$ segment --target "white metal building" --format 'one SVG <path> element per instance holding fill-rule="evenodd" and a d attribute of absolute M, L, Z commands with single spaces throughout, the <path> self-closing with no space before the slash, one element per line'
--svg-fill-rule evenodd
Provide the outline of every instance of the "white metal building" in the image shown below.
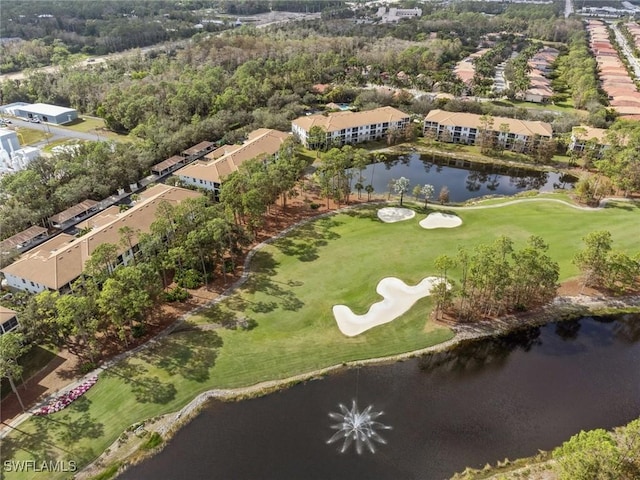
<path fill-rule="evenodd" d="M 4 106 L 1 110 L 7 113 L 27 120 L 36 119 L 46 123 L 56 124 L 61 125 L 72 122 L 78 118 L 78 114 L 77 110 L 65 107 L 54 105 L 41 103 L 31 104 L 27 104 L 20 101 L 10 105 Z"/>

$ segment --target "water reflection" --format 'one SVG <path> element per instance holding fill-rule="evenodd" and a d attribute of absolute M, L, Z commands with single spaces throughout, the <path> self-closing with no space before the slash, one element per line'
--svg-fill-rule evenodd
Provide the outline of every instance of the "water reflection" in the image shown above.
<path fill-rule="evenodd" d="M 392 179 L 403 176 L 409 179 L 412 185 L 434 184 L 436 197 L 443 185 L 449 189 L 451 202 L 459 202 L 485 195 L 510 195 L 527 190 L 537 190 L 548 191 L 572 188 L 575 177 L 557 172 L 537 171 L 516 166 L 473 163 L 463 159 L 430 157 L 412 154 L 388 157 L 385 162 L 371 165 L 361 172 L 354 172 L 354 178 L 362 178 L 364 182 L 372 185 L 377 193 L 389 192 Z"/>
<path fill-rule="evenodd" d="M 481 341 L 469 341 L 451 350 L 421 357 L 418 362 L 420 369 L 428 371 L 432 371 L 436 369 L 443 369 L 450 373 L 455 373 L 467 375 L 471 372 L 478 371 L 488 368 L 498 368 L 504 364 L 513 351 L 520 350 L 527 352 L 534 346 L 543 344 L 540 338 L 541 331 L 539 327 L 515 332 L 502 336 Z"/>

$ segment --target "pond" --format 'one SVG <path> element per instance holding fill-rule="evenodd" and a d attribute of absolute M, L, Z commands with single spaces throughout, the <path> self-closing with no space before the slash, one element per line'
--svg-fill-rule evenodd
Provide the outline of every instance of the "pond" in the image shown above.
<path fill-rule="evenodd" d="M 389 192 L 391 188 L 389 182 L 393 179 L 404 177 L 410 179 L 409 195 L 415 185 L 430 184 L 434 186 L 434 199 L 436 201 L 441 188 L 445 186 L 450 190 L 450 202 L 462 202 L 487 195 L 511 195 L 528 190 L 551 191 L 558 189 L 571 189 L 577 178 L 558 172 L 539 171 L 516 166 L 476 163 L 461 159 L 434 157 L 414 153 L 409 155 L 389 157 L 388 161 L 369 165 L 362 173 L 362 185 L 372 184 L 377 193 Z M 353 185 L 357 182 L 358 172 L 354 171 Z M 356 188 L 351 189 L 357 194 Z"/>
<path fill-rule="evenodd" d="M 231 403 L 213 402 L 193 421 L 182 429 L 159 455 L 125 472 L 123 479 L 187 478 L 192 479 L 231 478 L 238 480 L 247 479 L 443 479 L 468 466 L 479 467 L 505 459 L 529 456 L 555 447 L 582 429 L 609 428 L 627 423 L 640 415 L 640 315 L 626 315 L 615 318 L 587 318 L 534 328 L 498 338 L 472 342 L 450 351 L 387 365 L 352 369 L 257 399 Z M 335 432 L 329 413 L 337 411 L 340 403 L 350 406 L 356 397 L 361 408 L 369 405 L 385 413 L 377 419 L 393 429 L 378 431 L 388 443 L 376 445 L 376 452 L 357 454 L 352 447 L 340 454 L 341 443 L 326 444 Z"/>

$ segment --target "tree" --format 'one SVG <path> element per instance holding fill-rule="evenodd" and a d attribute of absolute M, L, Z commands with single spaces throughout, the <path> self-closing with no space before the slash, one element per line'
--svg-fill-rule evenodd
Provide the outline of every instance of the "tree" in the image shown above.
<path fill-rule="evenodd" d="M 120 339 L 128 346 L 128 338 L 127 327 L 133 329 L 135 321 L 140 321 L 149 308 L 153 305 L 153 301 L 159 292 L 158 277 L 144 265 L 140 264 L 135 266 L 127 266 L 117 269 L 112 276 L 106 280 L 98 297 L 97 303 L 101 311 L 111 322 L 115 328 Z"/>
<path fill-rule="evenodd" d="M 16 387 L 14 381 L 22 375 L 23 367 L 19 365 L 18 360 L 27 350 L 24 344 L 24 338 L 23 334 L 15 332 L 8 332 L 0 336 L 0 378 L 7 378 L 13 391 L 14 392 L 23 411 L 26 410 L 22 400 Z"/>
<path fill-rule="evenodd" d="M 556 462 L 556 467 L 560 480 L 615 480 L 621 478 L 621 456 L 616 444 L 610 433 L 602 429 L 597 429 L 588 432 L 582 431 L 553 451 L 553 457 Z"/>
<path fill-rule="evenodd" d="M 499 143 L 500 148 L 502 153 L 502 151 L 508 146 L 508 135 L 510 131 L 510 127 L 508 123 L 501 123 L 499 126 L 499 130 L 501 139 Z"/>
<path fill-rule="evenodd" d="M 367 201 L 370 201 L 371 199 L 371 194 L 375 191 L 374 187 L 370 184 L 365 186 L 365 190 L 367 194 Z"/>
<path fill-rule="evenodd" d="M 95 278 L 98 283 L 102 283 L 115 268 L 118 255 L 118 248 L 115 244 L 107 243 L 102 243 L 95 248 L 91 254 L 91 256 L 85 264 L 85 273 Z"/>
<path fill-rule="evenodd" d="M 463 249 L 459 250 L 456 263 L 460 266 L 461 276 L 459 283 L 460 287 L 454 292 L 455 300 L 451 304 L 457 316 L 464 320 L 472 320 L 484 317 L 491 317 L 514 311 L 519 311 L 548 302 L 554 298 L 557 287 L 559 267 L 546 253 L 548 247 L 539 237 L 531 236 L 525 247 L 519 250 L 513 248 L 513 241 L 507 237 L 500 237 L 492 244 L 480 244 L 470 253 Z M 445 270 L 441 264 L 437 268 Z"/>
<path fill-rule="evenodd" d="M 595 231 L 590 233 L 582 239 L 585 244 L 585 248 L 577 253 L 574 258 L 573 263 L 578 266 L 582 273 L 584 286 L 598 287 L 603 286 L 608 274 L 608 256 L 612 247 L 612 239 L 610 231 Z"/>
<path fill-rule="evenodd" d="M 559 273 L 558 264 L 547 255 L 548 246 L 539 236 L 530 236 L 524 248 L 512 252 L 513 263 L 510 270 L 511 280 L 509 291 L 509 305 L 518 311 L 527 310 L 534 306 L 542 305 L 553 300 L 557 292 Z"/>
<path fill-rule="evenodd" d="M 98 328 L 97 308 L 93 297 L 87 294 L 69 294 L 60 296 L 56 302 L 56 307 L 57 317 L 56 322 L 59 328 L 59 332 L 63 333 L 65 343 L 71 352 L 82 358 L 86 355 L 92 363 L 94 360 L 94 352 L 96 345 L 96 335 Z M 74 341 L 74 337 L 78 337 L 82 340 L 79 344 Z"/>
<path fill-rule="evenodd" d="M 576 183 L 574 189 L 580 200 L 588 204 L 598 204 L 602 198 L 611 193 L 612 189 L 610 180 L 602 175 L 582 174 Z"/>
<path fill-rule="evenodd" d="M 442 186 L 439 193 L 438 198 L 439 202 L 443 205 L 449 202 L 449 190 L 447 186 Z"/>
<path fill-rule="evenodd" d="M 455 259 L 447 255 L 439 255 L 434 261 L 434 266 L 438 271 L 442 281 L 438 282 L 432 289 L 431 294 L 434 298 L 436 305 L 436 319 L 440 318 L 443 311 L 447 309 L 451 304 L 452 299 L 451 284 L 448 274 L 450 270 L 454 268 L 457 264 Z"/>
<path fill-rule="evenodd" d="M 324 150 L 328 147 L 327 138 L 327 133 L 325 129 L 317 125 L 310 128 L 307 140 L 307 144 L 309 149 L 318 151 L 316 159 L 318 157 L 320 150 Z"/>
<path fill-rule="evenodd" d="M 640 253 L 634 257 L 622 252 L 613 252 L 608 256 L 607 263 L 607 274 L 605 280 L 605 287 L 614 292 L 620 294 L 629 291 L 634 291 L 638 288 L 640 281 Z"/>
<path fill-rule="evenodd" d="M 640 478 L 640 419 L 636 419 L 623 427 L 616 429 L 616 434 L 618 441 L 618 446 L 622 460 L 622 469 L 623 476 L 620 478 Z"/>
<path fill-rule="evenodd" d="M 421 193 L 424 197 L 425 207 L 426 209 L 429 200 L 430 200 L 434 193 L 434 186 L 429 184 L 425 184 L 421 189 Z"/>
<path fill-rule="evenodd" d="M 422 186 L 418 184 L 419 185 L 415 185 L 412 190 L 412 193 L 416 201 L 418 200 L 421 193 Z"/>
<path fill-rule="evenodd" d="M 487 154 L 494 150 L 495 144 L 495 133 L 493 129 L 494 119 L 491 115 L 484 114 L 480 117 L 479 132 L 478 138 L 480 145 L 482 154 Z"/>
<path fill-rule="evenodd" d="M 20 317 L 20 322 L 22 326 L 22 330 L 29 341 L 36 343 L 45 343 L 57 346 L 62 344 L 56 320 L 57 316 L 56 305 L 60 293 L 46 290 L 29 298 L 25 307 Z"/>
<path fill-rule="evenodd" d="M 119 228 L 118 232 L 120 236 L 120 244 L 130 252 L 132 253 L 132 259 L 134 266 L 136 261 L 133 252 L 134 243 L 134 239 L 138 237 L 140 230 L 138 229 L 133 229 L 130 227 L 125 225 L 125 226 Z"/>
<path fill-rule="evenodd" d="M 404 194 L 408 191 L 410 183 L 409 179 L 403 177 L 398 178 L 400 179 L 393 179 L 392 181 L 393 189 L 395 193 L 400 195 L 400 206 L 404 205 L 403 204 L 403 198 Z"/>
<path fill-rule="evenodd" d="M 323 193 L 327 198 L 327 208 L 329 199 L 333 199 L 339 207 L 342 201 L 347 199 L 350 192 L 349 178 L 347 174 L 347 169 L 349 166 L 349 157 L 352 147 L 346 145 L 343 149 L 333 148 L 326 152 L 322 159 L 322 161 L 317 170 L 317 178 L 321 189 Z"/>

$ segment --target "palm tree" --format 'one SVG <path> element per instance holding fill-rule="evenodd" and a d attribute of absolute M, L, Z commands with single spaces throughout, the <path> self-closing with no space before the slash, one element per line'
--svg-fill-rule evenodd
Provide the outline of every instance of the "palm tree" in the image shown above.
<path fill-rule="evenodd" d="M 367 201 L 370 201 L 371 199 L 371 194 L 375 191 L 374 187 L 370 184 L 365 187 L 365 190 L 368 196 Z"/>

